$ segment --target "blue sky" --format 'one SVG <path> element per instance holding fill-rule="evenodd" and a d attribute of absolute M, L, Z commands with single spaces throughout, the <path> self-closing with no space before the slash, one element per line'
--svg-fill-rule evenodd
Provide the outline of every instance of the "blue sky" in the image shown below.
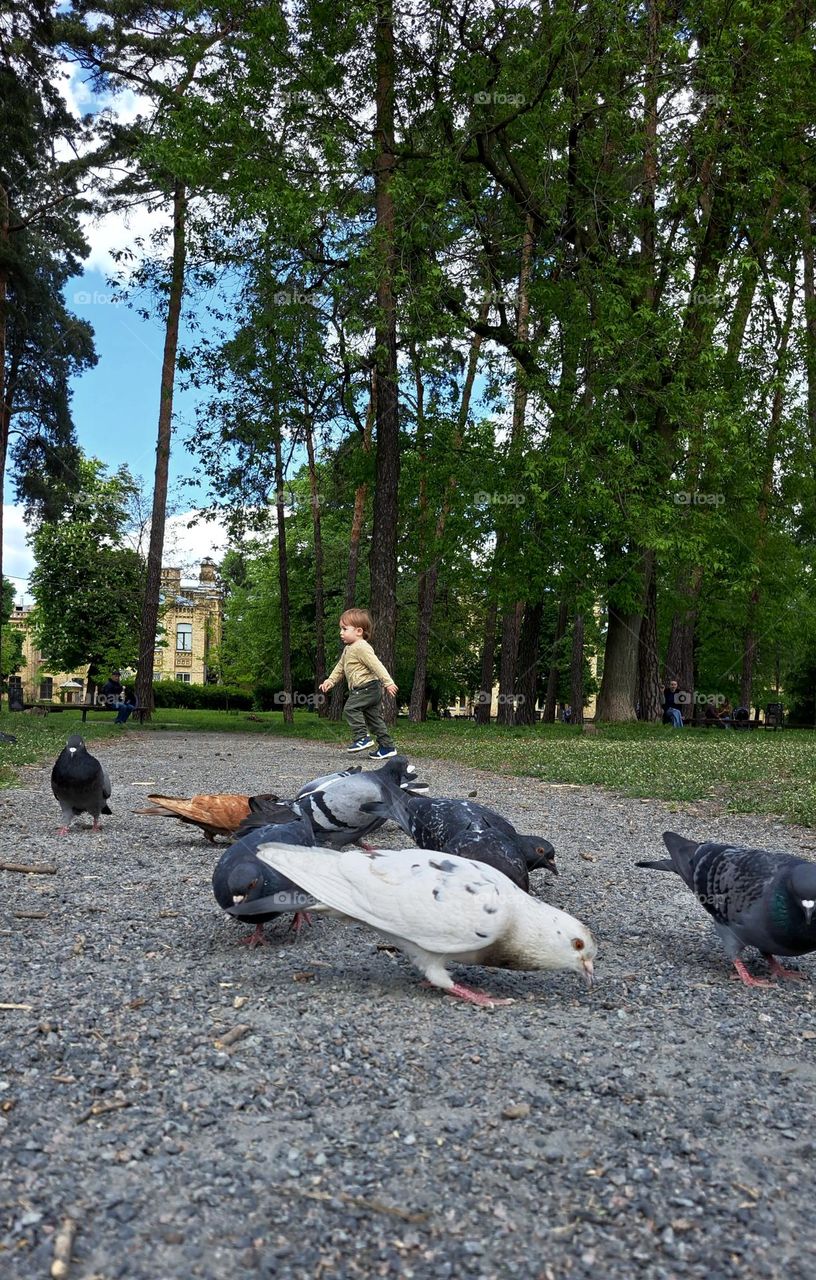
<path fill-rule="evenodd" d="M 151 232 L 166 224 L 170 210 L 149 213 L 139 210 L 126 217 L 110 214 L 82 220 L 91 251 L 82 277 L 68 283 L 64 294 L 68 309 L 92 324 L 99 363 L 74 381 L 72 409 L 79 444 L 88 455 L 96 456 L 113 469 L 126 461 L 134 473 L 144 478 L 147 495 L 152 494 L 164 332 L 160 320 L 142 320 L 136 311 L 118 302 L 108 280 L 117 271 L 112 252 L 129 248 L 138 254 L 138 241 L 148 242 Z M 224 532 L 218 524 L 202 524 L 192 531 L 185 528 L 194 508 L 207 500 L 204 487 L 176 492 L 178 515 L 168 522 L 164 561 L 191 570 L 196 562 L 209 553 L 219 560 L 224 546 Z M 19 600 L 27 590 L 27 576 L 32 566 L 21 509 L 13 505 L 13 487 L 7 475 L 4 492 L 3 573 L 14 582 Z M 195 396 L 177 385 L 174 403 L 174 436 L 170 467 L 171 498 L 180 479 L 195 478 L 199 467 L 182 443 L 194 423 Z M 58 84 L 70 108 L 78 115 L 112 103 L 93 95 L 76 66 L 65 63 Z M 132 119 L 146 104 L 128 89 L 115 99 L 116 114 L 123 120 Z"/>
<path fill-rule="evenodd" d="M 98 364 L 73 381 L 72 411 L 79 443 L 86 454 L 98 457 L 113 469 L 126 462 L 135 474 L 144 477 L 146 494 L 152 494 L 164 330 L 159 320 L 143 320 L 135 310 L 117 301 L 101 262 L 67 285 L 65 295 L 69 309 L 93 325 Z M 224 546 L 221 525 L 201 525 L 192 531 L 185 528 L 193 508 L 207 499 L 204 486 L 177 491 L 178 516 L 169 522 L 165 561 L 191 569 L 195 562 L 208 553 L 219 559 Z M 18 600 L 27 594 L 27 576 L 33 566 L 20 509 L 13 506 L 13 486 L 6 477 L 3 548 L 4 575 L 14 580 Z M 180 480 L 196 478 L 199 466 L 182 444 L 194 423 L 195 394 L 183 391 L 177 382 L 174 404 L 174 434 L 170 468 L 171 495 Z M 93 251 L 91 261 L 99 260 L 106 250 Z"/>

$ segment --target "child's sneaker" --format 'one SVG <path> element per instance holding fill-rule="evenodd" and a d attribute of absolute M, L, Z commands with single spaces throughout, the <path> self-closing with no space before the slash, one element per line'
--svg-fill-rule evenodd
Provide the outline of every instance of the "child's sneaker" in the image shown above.
<path fill-rule="evenodd" d="M 375 751 L 370 753 L 370 758 L 375 759 L 382 759 L 380 760 L 391 758 L 397 755 L 397 750 L 395 746 L 388 747 L 382 746 Z"/>
<path fill-rule="evenodd" d="M 374 740 L 367 736 L 352 743 L 347 749 L 348 752 L 359 752 L 368 749 L 374 745 Z"/>

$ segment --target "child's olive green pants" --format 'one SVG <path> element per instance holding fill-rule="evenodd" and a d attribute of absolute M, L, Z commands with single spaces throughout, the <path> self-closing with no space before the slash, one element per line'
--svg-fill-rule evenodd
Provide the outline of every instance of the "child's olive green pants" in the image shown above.
<path fill-rule="evenodd" d="M 375 738 L 379 746 L 390 747 L 394 745 L 393 740 L 389 734 L 382 712 L 382 682 L 376 679 L 351 691 L 344 707 L 344 716 L 351 729 L 353 742 L 370 735 Z"/>

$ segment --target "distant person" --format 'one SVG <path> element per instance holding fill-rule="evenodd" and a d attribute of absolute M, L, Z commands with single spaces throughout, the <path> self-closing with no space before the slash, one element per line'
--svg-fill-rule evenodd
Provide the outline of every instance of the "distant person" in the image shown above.
<path fill-rule="evenodd" d="M 662 723 L 671 725 L 676 728 L 683 728 L 683 721 L 681 707 L 678 697 L 682 703 L 682 694 L 679 694 L 678 683 L 676 679 L 671 679 L 664 689 L 664 697 Z"/>
<path fill-rule="evenodd" d="M 101 702 L 110 708 L 116 708 L 117 714 L 114 723 L 118 725 L 124 725 L 132 713 L 136 709 L 135 698 L 130 700 L 120 679 L 121 674 L 120 670 L 113 670 L 109 679 L 101 688 L 99 697 Z"/>
<path fill-rule="evenodd" d="M 731 728 L 731 720 L 727 701 L 723 706 L 721 710 L 718 710 L 714 703 L 710 701 L 706 703 L 704 717 L 704 721 L 705 725 L 710 727 Z"/>
<path fill-rule="evenodd" d="M 369 643 L 373 631 L 373 622 L 367 610 L 355 608 L 345 611 L 340 617 L 340 637 L 344 647 L 340 659 L 328 677 L 319 687 L 322 692 L 327 692 L 345 676 L 350 691 L 343 714 L 351 729 L 354 740 L 346 750 L 353 753 L 367 750 L 377 744 L 377 750 L 370 752 L 370 758 L 384 759 L 397 755 L 396 747 L 388 732 L 381 708 L 383 689 L 394 697 L 399 689 Z"/>
<path fill-rule="evenodd" d="M 561 716 L 563 724 L 572 724 L 573 713 L 571 705 L 568 703 L 563 706 Z"/>

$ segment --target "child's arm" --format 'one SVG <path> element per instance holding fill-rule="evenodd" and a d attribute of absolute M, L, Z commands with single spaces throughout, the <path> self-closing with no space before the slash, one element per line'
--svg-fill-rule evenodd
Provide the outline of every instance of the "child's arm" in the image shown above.
<path fill-rule="evenodd" d="M 343 677 L 344 669 L 344 662 L 345 650 L 329 675 L 319 687 L 322 692 L 327 692 Z"/>

